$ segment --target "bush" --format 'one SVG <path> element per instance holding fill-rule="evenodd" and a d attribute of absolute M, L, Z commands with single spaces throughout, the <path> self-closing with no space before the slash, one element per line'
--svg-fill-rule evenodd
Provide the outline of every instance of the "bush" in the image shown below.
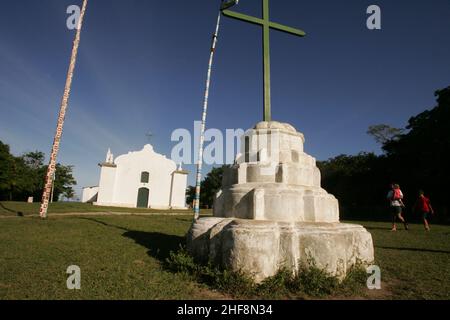
<path fill-rule="evenodd" d="M 204 283 L 215 289 L 219 290 L 225 293 L 231 294 L 234 296 L 250 296 L 254 294 L 254 283 L 252 278 L 244 273 L 231 271 L 214 266 L 210 263 L 203 265 L 196 264 L 192 256 L 182 247 L 176 252 L 170 252 L 169 257 L 166 261 L 166 267 L 171 271 L 188 275 L 194 280 Z"/>
<path fill-rule="evenodd" d="M 346 278 L 342 281 L 323 270 L 317 267 L 313 261 L 309 261 L 308 266 L 303 265 L 295 273 L 286 268 L 281 268 L 277 274 L 264 280 L 264 281 L 256 285 L 251 276 L 242 272 L 238 272 L 232 271 L 215 266 L 210 263 L 206 265 L 198 265 L 184 248 L 180 248 L 178 252 L 171 252 L 166 262 L 166 267 L 173 272 L 181 273 L 189 276 L 193 280 L 206 284 L 212 288 L 231 295 L 236 298 L 246 298 L 275 299 L 293 298 L 302 299 L 310 297 L 315 298 L 321 298 L 333 295 L 350 296 L 361 293 L 366 281 L 367 276 L 363 267 L 359 264 L 349 271 Z"/>
<path fill-rule="evenodd" d="M 326 272 L 324 270 L 320 269 L 314 265 L 307 267 L 305 266 L 300 268 L 300 269 L 292 279 L 290 284 L 291 290 L 295 293 L 300 292 L 310 296 L 317 297 L 323 297 L 335 293 L 340 283 L 338 278 L 330 275 Z"/>
<path fill-rule="evenodd" d="M 194 261 L 193 257 L 182 247 L 180 247 L 179 251 L 175 252 L 171 251 L 168 258 L 166 260 L 166 268 L 174 272 L 181 273 L 189 275 L 197 276 L 199 272 L 199 267 Z"/>

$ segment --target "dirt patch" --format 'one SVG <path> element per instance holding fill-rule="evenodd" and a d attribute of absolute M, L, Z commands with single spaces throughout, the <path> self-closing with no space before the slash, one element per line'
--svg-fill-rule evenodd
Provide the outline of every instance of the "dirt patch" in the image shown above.
<path fill-rule="evenodd" d="M 371 290 L 367 289 L 366 291 L 367 299 L 374 300 L 388 300 L 392 299 L 393 295 L 392 290 L 392 281 L 388 282 L 390 283 L 384 282 L 381 283 L 381 289 L 375 289 Z"/>
<path fill-rule="evenodd" d="M 201 287 L 197 287 L 197 293 L 199 297 L 199 299 L 210 300 L 232 300 L 234 299 L 230 296 L 217 291 Z"/>

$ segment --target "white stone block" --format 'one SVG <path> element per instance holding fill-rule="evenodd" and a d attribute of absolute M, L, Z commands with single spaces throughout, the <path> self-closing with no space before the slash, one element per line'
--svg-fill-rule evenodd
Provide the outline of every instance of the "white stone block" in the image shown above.
<path fill-rule="evenodd" d="M 359 263 L 364 264 L 372 263 L 374 259 L 374 254 L 371 235 L 362 226 L 338 223 L 297 223 L 219 218 L 205 218 L 197 221 L 190 230 L 188 237 L 188 248 L 193 255 L 204 262 L 210 261 L 233 270 L 246 272 L 254 277 L 258 282 L 277 273 L 283 266 L 298 271 L 300 264 L 307 265 L 314 261 L 316 266 L 342 279 L 351 268 Z"/>
<path fill-rule="evenodd" d="M 197 259 L 213 262 L 236 271 L 243 271 L 254 275 L 257 282 L 275 274 L 282 267 L 287 267 L 294 271 L 312 259 L 318 267 L 324 269 L 331 274 L 343 278 L 350 268 L 359 262 L 364 263 L 371 263 L 374 257 L 372 237 L 362 226 L 339 223 L 339 207 L 337 199 L 320 187 L 320 172 L 316 165 L 316 160 L 303 152 L 304 136 L 289 125 L 276 122 L 263 122 L 247 132 L 248 136 L 243 138 L 241 156 L 237 158 L 237 164 L 224 172 L 222 188 L 217 194 L 214 207 L 214 218 L 199 219 L 193 225 L 188 235 L 188 249 Z"/>

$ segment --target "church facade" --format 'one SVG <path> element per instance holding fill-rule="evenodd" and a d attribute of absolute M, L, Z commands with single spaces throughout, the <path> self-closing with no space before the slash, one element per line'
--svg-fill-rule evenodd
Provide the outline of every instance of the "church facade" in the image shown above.
<path fill-rule="evenodd" d="M 151 145 L 147 144 L 141 151 L 131 152 L 127 154 L 119 156 L 115 159 L 109 149 L 104 163 L 98 164 L 101 168 L 99 185 L 95 187 L 88 187 L 83 189 L 83 193 L 82 202 L 89 202 L 99 206 L 109 206 L 139 208 L 170 209 L 186 209 L 186 193 L 188 172 L 181 169 L 181 165 L 177 168 L 176 163 L 163 155 L 156 153 Z"/>

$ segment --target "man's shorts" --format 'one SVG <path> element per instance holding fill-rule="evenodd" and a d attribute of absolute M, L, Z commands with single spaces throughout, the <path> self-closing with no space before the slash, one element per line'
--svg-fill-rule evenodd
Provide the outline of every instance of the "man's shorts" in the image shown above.
<path fill-rule="evenodd" d="M 428 220 L 430 220 L 431 216 L 431 212 L 427 212 L 423 211 L 422 212 L 423 219 Z"/>
<path fill-rule="evenodd" d="M 402 213 L 402 207 L 398 206 L 391 206 L 391 211 L 393 216 L 397 216 Z"/>

